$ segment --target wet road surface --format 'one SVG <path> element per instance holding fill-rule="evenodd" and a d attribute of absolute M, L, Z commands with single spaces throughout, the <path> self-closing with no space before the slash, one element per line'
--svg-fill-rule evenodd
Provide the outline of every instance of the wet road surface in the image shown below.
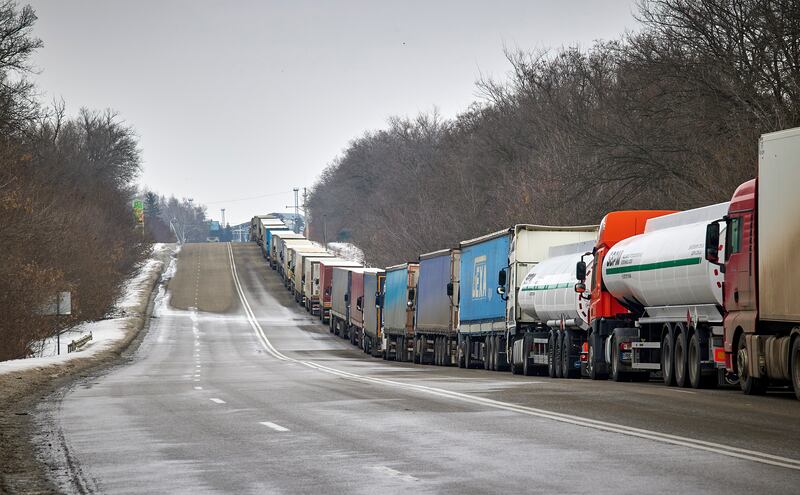
<path fill-rule="evenodd" d="M 655 383 L 627 384 L 514 376 L 504 373 L 386 362 L 369 357 L 336 337 L 295 303 L 275 273 L 267 267 L 254 245 L 206 244 L 185 246 L 170 291 L 177 305 L 158 304 L 149 332 L 130 363 L 78 383 L 71 391 L 48 400 L 41 409 L 41 420 L 51 425 L 52 434 L 43 440 L 59 444 L 48 454 L 58 481 L 66 492 L 137 493 L 167 492 L 178 493 L 397 493 L 411 490 L 424 493 L 663 493 L 797 493 L 800 477 L 800 405 L 789 393 L 750 398 L 729 390 L 700 391 L 668 388 Z"/>

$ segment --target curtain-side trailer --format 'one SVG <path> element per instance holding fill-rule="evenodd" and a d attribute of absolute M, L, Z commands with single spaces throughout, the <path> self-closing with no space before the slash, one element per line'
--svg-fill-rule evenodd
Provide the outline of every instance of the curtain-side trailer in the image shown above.
<path fill-rule="evenodd" d="M 277 270 L 278 266 L 280 263 L 280 254 L 284 240 L 297 239 L 306 239 L 302 234 L 295 233 L 289 230 L 282 231 L 277 231 L 271 232 L 270 247 L 270 251 L 268 256 L 268 260 L 271 267 L 272 268 Z"/>
<path fill-rule="evenodd" d="M 385 360 L 393 359 L 399 361 L 410 361 L 413 356 L 414 316 L 415 312 L 417 280 L 419 264 L 415 263 L 406 263 L 386 268 L 386 278 L 384 290 L 384 325 L 382 346 Z"/>
<path fill-rule="evenodd" d="M 446 249 L 421 255 L 419 259 L 419 271 L 416 298 L 417 296 L 414 336 L 414 362 L 419 363 L 449 366 L 453 364 L 457 345 L 458 311 L 458 297 L 460 270 L 460 249 Z"/>
<path fill-rule="evenodd" d="M 329 324 L 332 300 L 331 298 L 333 271 L 333 267 L 362 267 L 361 263 L 350 261 L 346 261 L 336 258 L 330 259 L 323 259 L 318 262 L 319 268 L 319 287 L 320 309 L 319 316 L 322 322 Z"/>
<path fill-rule="evenodd" d="M 365 352 L 375 357 L 380 357 L 382 349 L 383 305 L 383 297 L 385 277 L 385 271 L 376 269 L 374 272 L 368 271 L 364 275 L 363 326 L 363 340 L 362 347 Z"/>

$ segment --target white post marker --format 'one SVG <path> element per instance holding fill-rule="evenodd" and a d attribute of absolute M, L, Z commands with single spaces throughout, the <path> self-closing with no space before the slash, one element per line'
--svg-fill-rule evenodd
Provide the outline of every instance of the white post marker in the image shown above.
<path fill-rule="evenodd" d="M 258 423 L 260 424 L 267 427 L 279 432 L 285 432 L 290 431 L 289 429 L 271 422 L 262 422 Z"/>

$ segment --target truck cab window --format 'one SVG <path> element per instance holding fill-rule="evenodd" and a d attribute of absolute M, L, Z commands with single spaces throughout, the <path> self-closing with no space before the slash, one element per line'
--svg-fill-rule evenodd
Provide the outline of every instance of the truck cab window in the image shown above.
<path fill-rule="evenodd" d="M 741 233 L 741 217 L 736 217 L 731 219 L 726 234 L 726 244 L 725 255 L 726 261 L 729 259 L 731 254 L 740 252 L 742 231 Z"/>

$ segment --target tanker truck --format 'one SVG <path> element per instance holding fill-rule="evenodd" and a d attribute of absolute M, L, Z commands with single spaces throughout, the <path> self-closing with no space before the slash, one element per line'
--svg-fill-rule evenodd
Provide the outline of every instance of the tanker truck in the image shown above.
<path fill-rule="evenodd" d="M 574 290 L 576 263 L 590 259 L 595 240 L 583 242 L 550 248 L 548 258 L 533 267 L 524 278 L 519 291 L 519 307 L 528 322 L 521 326 L 521 335 L 513 342 L 511 369 L 512 373 L 530 375 L 547 373 L 550 377 L 565 378 L 579 378 L 581 374 L 582 345 L 586 340 L 586 332 L 589 327 L 589 304 Z"/>
<path fill-rule="evenodd" d="M 763 135 L 759 144 L 758 177 L 737 187 L 729 208 L 720 219 L 715 220 L 707 226 L 705 258 L 724 272 L 724 362 L 727 370 L 738 375 L 740 386 L 745 394 L 760 394 L 765 392 L 768 385 L 791 385 L 800 400 L 800 270 L 794 256 L 800 241 L 800 222 L 797 218 L 800 202 L 797 187 L 800 182 L 800 127 Z M 724 251 L 720 257 L 720 238 L 724 239 Z"/>
<path fill-rule="evenodd" d="M 720 218 L 728 209 L 728 202 L 680 212 L 619 212 L 607 215 L 603 222 L 589 273 L 585 261 L 577 263 L 577 275 L 581 282 L 575 288 L 580 294 L 585 288 L 583 280 L 591 278 L 590 325 L 586 363 L 588 375 L 594 379 L 610 377 L 615 381 L 648 381 L 652 372 L 659 372 L 667 385 L 698 388 L 715 386 L 724 375 L 722 354 L 723 338 L 722 275 L 719 269 L 704 258 L 706 227 L 711 220 Z"/>
<path fill-rule="evenodd" d="M 478 238 L 461 242 L 459 246 L 461 253 L 459 283 L 459 318 L 457 360 L 460 367 L 472 367 L 481 366 L 488 370 L 504 370 L 513 359 L 514 342 L 523 337 L 526 328 L 531 321 L 529 316 L 522 313 L 518 303 L 518 294 L 521 283 L 531 267 L 546 258 L 550 247 L 571 243 L 591 240 L 596 237 L 597 226 L 545 226 L 518 224 L 513 227 Z M 491 280 L 497 280 L 497 285 L 492 284 Z"/>

